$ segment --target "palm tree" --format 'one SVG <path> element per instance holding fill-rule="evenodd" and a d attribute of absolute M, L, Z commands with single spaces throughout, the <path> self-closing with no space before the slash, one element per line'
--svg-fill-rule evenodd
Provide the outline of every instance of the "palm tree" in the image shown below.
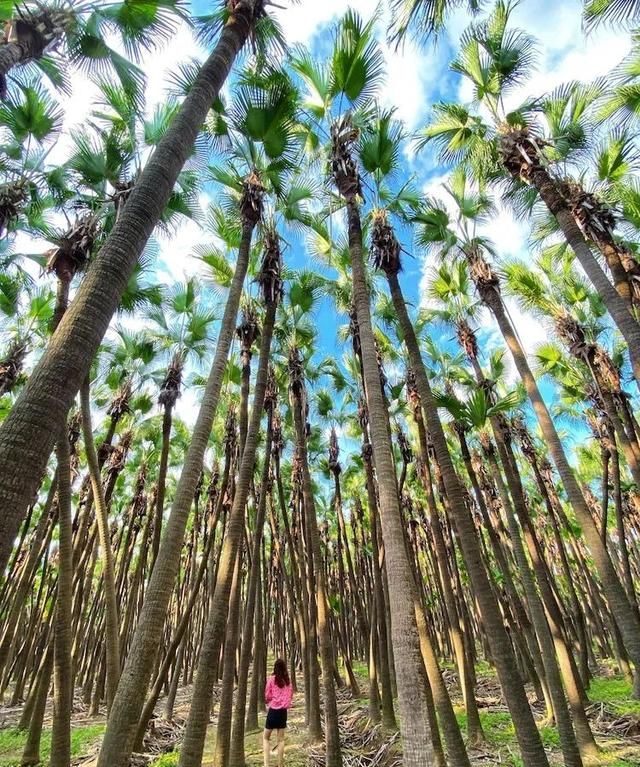
<path fill-rule="evenodd" d="M 640 16 L 640 6 L 637 0 L 584 0 L 583 20 L 585 28 L 589 31 L 601 24 L 608 24 L 626 26 L 636 26 Z"/>
<path fill-rule="evenodd" d="M 130 57 L 138 58 L 140 53 L 170 39 L 177 20 L 184 17 L 181 3 L 173 0 L 149 0 L 133 5 L 129 3 L 99 3 L 89 0 L 73 3 L 66 0 L 54 0 L 44 3 L 29 0 L 24 3 L 13 3 L 0 46 L 0 98 L 6 98 L 8 86 L 7 79 L 14 69 L 34 62 L 58 87 L 64 83 L 64 64 L 70 63 L 84 70 L 110 68 L 119 78 L 124 86 L 132 93 L 141 90 L 144 78 L 140 69 L 107 44 L 108 35 L 116 33 Z"/>
<path fill-rule="evenodd" d="M 553 459 L 599 572 L 613 613 L 622 633 L 630 655 L 636 666 L 640 658 L 640 645 L 637 639 L 639 630 L 637 614 L 630 607 L 626 592 L 616 572 L 606 547 L 602 542 L 582 491 L 567 458 L 558 433 L 541 394 L 521 343 L 502 299 L 499 277 L 486 259 L 484 252 L 491 245 L 475 233 L 476 225 L 487 209 L 488 201 L 483 196 L 482 189 L 478 195 L 469 190 L 464 173 L 460 173 L 459 184 L 450 186 L 449 192 L 456 206 L 458 218 L 457 227 L 450 225 L 450 215 L 441 205 L 429 204 L 426 215 L 418 214 L 425 222 L 424 242 L 438 243 L 445 253 L 453 252 L 467 260 L 470 274 L 480 298 L 493 314 L 513 358 L 530 400 Z M 636 689 L 640 694 L 640 677 L 636 672 Z"/>
<path fill-rule="evenodd" d="M 111 233 L 95 260 L 77 295 L 72 308 L 59 328 L 56 339 L 40 361 L 15 407 L 0 429 L 0 496 L 10 513 L 3 516 L 0 528 L 0 571 L 4 570 L 14 538 L 31 499 L 39 484 L 55 438 L 74 397 L 86 375 L 137 261 L 169 199 L 181 169 L 189 156 L 198 133 L 236 58 L 251 32 L 265 15 L 263 0 L 240 0 L 225 17 L 218 44 L 200 71 L 172 124 L 145 167 Z"/>
<path fill-rule="evenodd" d="M 156 509 L 153 531 L 152 556 L 152 569 L 157 557 L 161 537 L 165 499 L 166 480 L 171 436 L 173 410 L 180 395 L 184 367 L 192 357 L 202 358 L 206 352 L 211 333 L 211 327 L 215 319 L 214 313 L 204 305 L 204 298 L 195 281 L 192 277 L 184 283 L 174 287 L 166 297 L 166 301 L 159 306 L 152 306 L 149 315 L 159 329 L 157 340 L 169 355 L 169 363 L 161 381 L 158 401 L 163 410 L 162 441 L 156 496 Z"/>
<path fill-rule="evenodd" d="M 254 174 L 247 178 L 239 205 L 243 229 L 243 236 L 223 318 L 216 351 L 201 408 L 176 492 L 165 538 L 159 552 L 143 610 L 125 669 L 135 670 L 135 678 L 123 675 L 112 709 L 101 753 L 104 764 L 118 764 L 117 760 L 126 758 L 140 716 L 153 663 L 153 653 L 149 648 L 156 646 L 160 638 L 154 627 L 157 620 L 162 620 L 173 588 L 173 584 L 179 563 L 184 532 L 196 485 L 198 480 L 222 385 L 223 376 L 232 339 L 245 276 L 248 265 L 252 234 L 261 216 L 263 188 L 259 178 Z"/>
<path fill-rule="evenodd" d="M 390 0 L 391 20 L 389 30 L 391 40 L 400 44 L 409 33 L 420 41 L 435 37 L 443 31 L 450 16 L 458 7 L 466 6 L 471 13 L 477 13 L 484 0 Z"/>
<path fill-rule="evenodd" d="M 331 124 L 331 169 L 334 183 L 346 205 L 352 280 L 352 296 L 359 327 L 366 398 L 374 462 L 378 483 L 382 532 L 388 566 L 389 588 L 395 597 L 391 600 L 392 636 L 399 698 L 404 760 L 408 767 L 432 763 L 433 747 L 429 724 L 428 694 L 416 617 L 418 600 L 412 566 L 408 559 L 400 510 L 387 411 L 381 386 L 371 317 L 370 296 L 365 269 L 360 212 L 361 183 L 357 168 L 351 152 L 358 133 L 347 115 Z M 332 77 L 326 79 L 332 86 L 323 102 L 328 106 L 333 94 L 347 98 L 354 104 L 363 103 L 375 88 L 380 75 L 381 55 L 372 38 L 373 24 L 364 25 L 354 13 L 348 12 L 337 29 L 333 58 Z"/>

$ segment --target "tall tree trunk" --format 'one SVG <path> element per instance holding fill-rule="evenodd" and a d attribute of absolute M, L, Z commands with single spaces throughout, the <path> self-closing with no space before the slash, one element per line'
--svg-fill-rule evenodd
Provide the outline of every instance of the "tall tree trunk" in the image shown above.
<path fill-rule="evenodd" d="M 244 528 L 245 507 L 252 479 L 268 376 L 269 357 L 277 304 L 273 303 L 268 306 L 261 337 L 260 358 L 255 384 L 253 406 L 234 499 L 226 529 L 214 595 L 210 609 L 200 655 L 190 711 L 179 761 L 180 767 L 200 767 L 212 703 L 213 686 L 215 682 L 216 668 L 227 612 L 233 569 Z"/>
<path fill-rule="evenodd" d="M 214 359 L 177 488 L 171 512 L 154 571 L 147 589 L 145 600 L 109 718 L 97 767 L 122 767 L 127 763 L 144 703 L 165 618 L 179 566 L 185 530 L 195 491 L 200 475 L 217 407 L 229 351 L 234 334 L 239 304 L 248 265 L 251 242 L 256 219 L 244 220 L 241 245 L 221 325 Z"/>
<path fill-rule="evenodd" d="M 511 353 L 532 405 L 543 435 L 583 534 L 599 573 L 609 605 L 622 634 L 627 649 L 636 669 L 634 677 L 634 695 L 640 696 L 640 619 L 632 607 L 591 514 L 583 494 L 567 459 L 554 424 L 542 397 L 521 345 L 506 313 L 499 293 L 492 289 L 484 292 L 483 299 L 489 306 Z"/>
<path fill-rule="evenodd" d="M 247 688 L 252 651 L 254 644 L 254 624 L 256 617 L 256 600 L 261 598 L 257 590 L 261 564 L 261 554 L 268 496 L 270 491 L 269 482 L 273 436 L 272 419 L 272 408 L 275 403 L 270 402 L 268 417 L 264 458 L 260 488 L 260 497 L 256 517 L 251 559 L 251 567 L 247 589 L 240 659 L 238 669 L 238 679 L 236 701 L 233 719 L 229 764 L 233 767 L 244 767 L 245 763 L 244 743 L 245 739 L 245 714 L 247 706 Z M 254 675 L 258 674 L 258 659 L 257 654 L 254 658 Z"/>
<path fill-rule="evenodd" d="M 427 424 L 442 473 L 443 480 L 464 556 L 466 565 L 481 611 L 483 621 L 500 681 L 514 724 L 524 763 L 527 767 L 540 766 L 548 767 L 548 761 L 528 701 L 521 678 L 517 672 L 516 659 L 508 636 L 504 626 L 497 601 L 484 565 L 473 520 L 465 505 L 460 484 L 453 465 L 421 355 L 414 329 L 408 314 L 396 273 L 388 273 L 388 278 L 392 300 L 398 317 L 421 399 Z"/>
<path fill-rule="evenodd" d="M 58 471 L 59 565 L 54 640 L 54 686 L 53 719 L 50 763 L 51 767 L 69 767 L 71 755 L 71 718 L 73 702 L 71 659 L 71 617 L 73 594 L 73 562 L 70 449 L 67 429 L 63 428 L 57 443 Z"/>
<path fill-rule="evenodd" d="M 399 697 L 401 729 L 405 767 L 423 767 L 434 762 L 433 747 L 429 725 L 427 693 L 422 656 L 414 611 L 416 598 L 412 568 L 407 555 L 399 503 L 387 413 L 381 388 L 371 316 L 369 291 L 367 285 L 362 247 L 362 235 L 359 208 L 354 198 L 347 200 L 348 229 L 352 274 L 353 294 L 361 340 L 365 382 L 365 391 L 369 416 L 374 462 L 379 486 L 381 524 L 390 581 L 393 648 Z"/>
<path fill-rule="evenodd" d="M 576 221 L 560 189 L 557 181 L 553 179 L 539 156 L 539 149 L 526 130 L 506 133 L 502 138 L 501 151 L 505 167 L 512 176 L 523 179 L 535 188 L 552 215 L 556 218 L 566 240 L 574 252 L 591 283 L 604 302 L 611 316 L 627 343 L 636 382 L 640 388 L 640 325 L 633 315 L 631 305 L 620 296 L 595 257 Z"/>
<path fill-rule="evenodd" d="M 75 299 L 10 413 L 0 428 L 0 507 L 5 510 L 0 518 L 0 572 L 4 571 L 21 522 L 39 486 L 56 437 L 64 426 L 66 415 L 82 382 L 88 374 L 103 337 L 125 290 L 130 276 L 170 197 L 179 174 L 191 154 L 196 137 L 236 58 L 248 38 L 256 16 L 263 8 L 263 0 L 242 0 L 237 2 L 224 27 L 217 45 L 201 69 L 186 98 L 134 187 L 104 246 L 93 261 Z"/>
<path fill-rule="evenodd" d="M 171 403 L 167 403 L 164 407 L 162 433 L 162 443 L 157 485 L 155 515 L 154 520 L 152 544 L 151 572 L 153 571 L 160 547 L 165 499 L 166 482 L 172 426 L 172 413 L 173 407 Z"/>
<path fill-rule="evenodd" d="M 100 469 L 93 434 L 91 418 L 90 384 L 87 378 L 81 388 L 80 393 L 83 435 L 89 473 L 90 474 L 102 559 L 105 613 L 106 671 L 107 711 L 109 711 L 113 702 L 120 674 L 119 620 L 114 565 L 109 522 L 102 485 Z"/>
<path fill-rule="evenodd" d="M 299 463 L 302 476 L 302 486 L 304 515 L 310 546 L 309 558 L 313 565 L 313 574 L 315 578 L 315 592 L 310 593 L 310 600 L 316 600 L 317 618 L 324 698 L 325 730 L 325 767 L 341 767 L 342 763 L 337 705 L 333 676 L 335 658 L 330 630 L 327 589 L 313 489 L 307 454 L 306 390 L 302 365 L 297 349 L 293 349 L 290 358 L 289 370 L 290 374 L 290 386 L 295 436 L 295 455 Z M 310 578 L 310 590 L 314 587 Z"/>

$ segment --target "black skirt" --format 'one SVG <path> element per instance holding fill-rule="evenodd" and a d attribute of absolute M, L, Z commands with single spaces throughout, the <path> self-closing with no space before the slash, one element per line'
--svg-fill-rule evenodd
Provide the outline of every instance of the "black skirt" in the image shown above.
<path fill-rule="evenodd" d="M 287 724 L 287 716 L 288 712 L 287 709 L 275 709 L 269 708 L 267 713 L 265 729 L 270 730 L 281 730 L 286 728 Z"/>

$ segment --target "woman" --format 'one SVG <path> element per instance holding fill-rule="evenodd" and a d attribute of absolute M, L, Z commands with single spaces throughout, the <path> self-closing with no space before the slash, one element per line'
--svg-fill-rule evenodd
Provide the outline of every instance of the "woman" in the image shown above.
<path fill-rule="evenodd" d="M 268 709 L 263 739 L 264 766 L 269 767 L 271 733 L 275 730 L 277 734 L 278 767 L 284 767 L 285 730 L 287 723 L 287 715 L 292 703 L 293 693 L 285 660 L 277 659 L 274 664 L 273 675 L 269 677 L 265 690 L 265 702 Z"/>

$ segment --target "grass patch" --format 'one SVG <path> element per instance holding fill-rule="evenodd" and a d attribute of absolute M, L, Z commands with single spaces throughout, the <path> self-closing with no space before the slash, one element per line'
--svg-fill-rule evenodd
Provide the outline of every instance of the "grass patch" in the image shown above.
<path fill-rule="evenodd" d="M 632 714 L 640 716 L 640 701 L 632 699 L 632 689 L 631 684 L 624 679 L 619 678 L 597 678 L 592 680 L 588 693 L 591 700 L 598 702 L 603 702 L 609 704 L 621 714 Z"/>
<path fill-rule="evenodd" d="M 152 763 L 149 767 L 177 767 L 179 760 L 179 756 L 178 752 L 172 752 L 163 755 L 157 760 Z"/>
<path fill-rule="evenodd" d="M 18 767 L 27 737 L 27 732 L 14 729 L 0 730 L 0 767 Z M 75 728 L 71 732 L 71 753 L 74 758 L 86 754 L 92 744 L 101 738 L 105 728 L 104 723 Z M 51 746 L 51 731 L 43 731 L 41 743 L 41 759 L 46 763 L 49 758 Z"/>

